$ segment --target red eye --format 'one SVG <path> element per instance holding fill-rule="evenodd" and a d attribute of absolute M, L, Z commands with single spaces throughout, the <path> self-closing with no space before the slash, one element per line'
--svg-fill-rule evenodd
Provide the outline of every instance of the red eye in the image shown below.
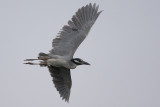
<path fill-rule="evenodd" d="M 79 62 L 83 62 L 81 59 Z"/>

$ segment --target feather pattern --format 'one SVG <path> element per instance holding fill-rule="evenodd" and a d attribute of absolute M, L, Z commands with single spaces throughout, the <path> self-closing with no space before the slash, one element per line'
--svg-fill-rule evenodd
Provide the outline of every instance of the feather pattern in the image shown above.
<path fill-rule="evenodd" d="M 68 102 L 69 102 L 70 92 L 71 87 L 72 83 L 70 72 L 70 69 L 64 68 L 65 67 L 60 67 L 48 66 L 50 73 L 53 78 L 53 82 L 57 90 L 57 92 L 58 90 L 61 98 Z"/>
<path fill-rule="evenodd" d="M 98 11 L 99 6 L 96 6 L 95 2 L 92 6 L 91 2 L 89 5 L 84 6 L 78 10 L 75 14 L 76 15 L 73 15 L 72 19 L 68 21 L 68 25 L 65 25 L 62 29 L 58 34 L 58 35 L 54 40 L 53 38 L 52 47 L 53 47 L 50 51 L 50 55 L 58 55 L 65 56 L 66 59 L 70 59 L 74 57 L 73 56 L 75 52 L 79 46 L 83 41 L 86 37 L 92 26 L 95 22 L 97 18 L 102 11 Z"/>

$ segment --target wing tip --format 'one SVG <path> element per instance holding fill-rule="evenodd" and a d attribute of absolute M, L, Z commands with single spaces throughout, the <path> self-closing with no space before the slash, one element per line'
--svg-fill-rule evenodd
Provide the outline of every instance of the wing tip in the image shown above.
<path fill-rule="evenodd" d="M 66 92 L 65 95 L 63 94 L 64 95 L 60 94 L 61 98 L 62 96 L 62 100 L 63 100 L 68 103 L 69 103 L 70 93 L 70 91 L 66 96 Z"/>
<path fill-rule="evenodd" d="M 80 29 L 84 25 L 87 23 L 92 22 L 90 21 L 94 22 L 91 24 L 95 24 L 94 23 L 100 14 L 102 11 L 103 13 L 103 10 L 99 11 L 98 12 L 99 8 L 99 4 L 98 6 L 96 3 L 90 3 L 86 5 L 81 7 L 82 8 L 79 8 L 75 14 L 75 16 L 74 14 L 71 20 L 73 25 Z"/>

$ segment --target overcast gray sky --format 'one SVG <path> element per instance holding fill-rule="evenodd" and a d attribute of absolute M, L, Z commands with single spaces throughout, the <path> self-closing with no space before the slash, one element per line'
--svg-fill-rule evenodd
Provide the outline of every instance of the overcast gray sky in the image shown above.
<path fill-rule="evenodd" d="M 84 0 L 86 1 L 78 0 L 9 0 L 0 0 L 0 47 L 1 51 L 0 58 L 0 107 L 160 107 L 160 0 Z M 99 4 L 100 10 L 104 10 L 92 28 L 86 40 L 81 45 L 74 56 L 79 57 L 92 64 L 89 66 L 80 66 L 71 72 L 73 83 L 71 91 L 70 102 L 69 104 L 61 100 L 58 93 L 54 87 L 52 80 L 47 68 L 41 68 L 37 66 L 22 65 L 25 58 L 37 58 L 37 54 L 40 52 L 48 52 L 51 48 L 52 39 L 56 36 L 59 31 L 79 8 L 86 5 L 91 2 Z"/>

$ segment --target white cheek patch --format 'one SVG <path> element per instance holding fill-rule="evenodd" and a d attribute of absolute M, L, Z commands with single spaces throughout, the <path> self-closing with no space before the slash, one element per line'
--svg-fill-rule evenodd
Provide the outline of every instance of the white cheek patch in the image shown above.
<path fill-rule="evenodd" d="M 77 60 L 73 60 L 77 63 L 81 63 Z"/>

